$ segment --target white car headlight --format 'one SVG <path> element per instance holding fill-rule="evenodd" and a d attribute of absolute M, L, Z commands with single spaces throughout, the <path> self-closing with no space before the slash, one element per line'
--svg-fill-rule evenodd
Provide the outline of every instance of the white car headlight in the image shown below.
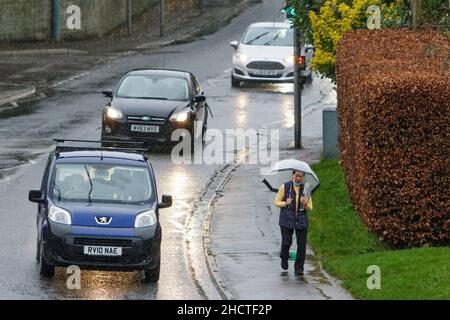
<path fill-rule="evenodd" d="M 174 113 L 170 118 L 171 121 L 182 122 L 186 121 L 188 119 L 189 115 L 189 111 L 181 111 L 183 112 Z"/>
<path fill-rule="evenodd" d="M 295 57 L 296 56 L 292 55 L 287 57 L 283 60 L 287 63 L 291 63 L 294 64 L 295 62 Z"/>
<path fill-rule="evenodd" d="M 116 120 L 119 120 L 123 118 L 123 115 L 121 111 L 116 109 L 112 107 L 109 107 L 107 110 L 106 115 L 108 118 Z"/>
<path fill-rule="evenodd" d="M 135 224 L 135 228 L 140 228 L 152 226 L 157 222 L 156 214 L 154 210 L 150 210 L 141 213 L 136 216 Z"/>
<path fill-rule="evenodd" d="M 71 217 L 70 213 L 64 209 L 55 206 L 51 206 L 49 212 L 48 216 L 50 220 L 56 223 L 64 224 L 66 225 L 70 225 L 72 224 Z"/>
<path fill-rule="evenodd" d="M 244 63 L 248 61 L 248 55 L 239 53 L 237 53 L 236 56 L 241 62 L 242 63 Z"/>

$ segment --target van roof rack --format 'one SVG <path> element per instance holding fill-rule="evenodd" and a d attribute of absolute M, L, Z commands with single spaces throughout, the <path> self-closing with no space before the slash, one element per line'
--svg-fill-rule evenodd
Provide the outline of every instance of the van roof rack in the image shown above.
<path fill-rule="evenodd" d="M 109 143 L 117 145 L 134 145 L 143 146 L 145 142 L 112 141 L 114 140 L 85 140 L 63 139 L 52 139 L 56 142 L 55 153 L 58 158 L 60 153 L 60 152 L 81 151 L 112 151 L 134 153 L 141 154 L 145 160 L 148 160 L 148 156 L 144 153 L 148 151 L 148 150 L 144 148 L 140 148 L 120 147 L 105 147 L 101 146 L 97 147 L 87 146 L 63 145 L 67 142 L 82 143 Z M 103 154 L 101 156 L 103 159 Z"/>

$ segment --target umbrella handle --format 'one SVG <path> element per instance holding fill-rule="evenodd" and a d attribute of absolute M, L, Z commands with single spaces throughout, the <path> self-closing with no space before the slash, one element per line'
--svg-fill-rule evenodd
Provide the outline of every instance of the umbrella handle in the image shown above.
<path fill-rule="evenodd" d="M 277 193 L 279 190 L 280 189 L 273 188 L 265 178 L 262 182 L 268 187 L 271 192 L 273 192 Z"/>

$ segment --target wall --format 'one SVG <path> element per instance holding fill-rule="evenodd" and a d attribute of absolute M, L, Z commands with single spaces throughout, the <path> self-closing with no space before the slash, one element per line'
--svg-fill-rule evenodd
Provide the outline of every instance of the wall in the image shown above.
<path fill-rule="evenodd" d="M 51 36 L 51 31 L 49 22 L 51 18 L 51 4 L 49 0 L 0 0 L 0 41 L 9 40 L 7 41 L 18 40 L 43 40 Z"/>
<path fill-rule="evenodd" d="M 128 0 L 61 0 L 61 11 L 60 15 L 61 23 L 61 39 L 83 39 L 89 37 L 100 37 L 116 27 L 127 23 L 128 11 L 127 6 Z M 0 41 L 16 41 L 47 40 L 52 38 L 52 0 L 0 0 Z M 199 4 L 200 0 L 166 0 L 167 15 L 177 11 L 182 12 L 197 7 Z M 71 30 L 66 27 L 67 20 L 73 14 L 65 12 L 70 5 L 76 5 L 80 7 L 81 11 L 81 29 L 77 29 Z M 146 10 L 150 7 L 159 6 L 160 0 L 132 0 L 132 9 L 133 15 L 138 15 Z"/>

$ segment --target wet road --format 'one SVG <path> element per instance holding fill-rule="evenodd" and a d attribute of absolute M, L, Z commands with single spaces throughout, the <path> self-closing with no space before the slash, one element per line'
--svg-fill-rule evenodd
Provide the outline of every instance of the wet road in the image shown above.
<path fill-rule="evenodd" d="M 121 273 L 82 271 L 81 290 L 68 290 L 66 284 L 67 275 L 65 269 L 58 269 L 55 277 L 50 280 L 41 280 L 35 258 L 35 219 L 36 205 L 27 201 L 29 189 L 39 189 L 46 155 L 52 147 L 51 138 L 100 139 L 101 111 L 107 100 L 99 92 L 112 88 L 123 73 L 132 68 L 159 67 L 189 70 L 196 74 L 208 98 L 214 117 L 209 119 L 209 129 L 216 128 L 223 132 L 227 129 L 241 128 L 282 127 L 288 128 L 293 126 L 293 108 L 292 85 L 252 85 L 237 89 L 230 88 L 230 74 L 232 49 L 228 42 L 238 39 L 249 23 L 256 21 L 283 19 L 278 10 L 282 1 L 267 0 L 250 8 L 224 29 L 199 41 L 184 45 L 162 48 L 158 50 L 138 53 L 91 70 L 84 76 L 56 87 L 50 91 L 40 100 L 3 113 L 0 119 L 0 209 L 1 217 L 0 234 L 0 298 L 25 299 L 220 299 L 218 294 L 210 280 L 201 249 L 201 233 L 198 227 L 202 217 L 196 215 L 197 207 L 214 176 L 223 168 L 224 164 L 202 165 L 174 165 L 168 153 L 151 153 L 150 158 L 156 173 L 159 194 L 168 193 L 173 195 L 174 203 L 172 208 L 161 210 L 160 217 L 163 230 L 161 272 L 161 278 L 157 285 L 142 284 L 137 273 Z M 318 95 L 316 88 L 321 82 L 315 79 L 306 89 L 305 94 Z M 235 150 L 228 150 L 232 155 Z"/>

